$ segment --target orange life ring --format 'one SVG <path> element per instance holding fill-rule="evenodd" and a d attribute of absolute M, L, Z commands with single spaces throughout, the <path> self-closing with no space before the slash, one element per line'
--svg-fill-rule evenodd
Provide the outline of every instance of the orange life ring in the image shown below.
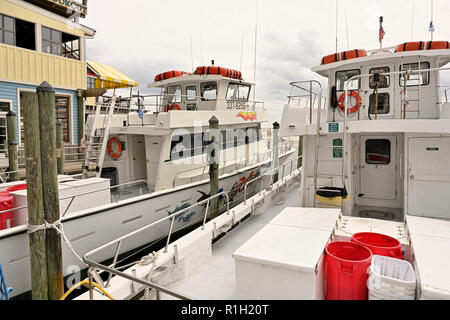
<path fill-rule="evenodd" d="M 349 94 L 349 96 L 353 96 L 355 98 L 356 104 L 350 108 L 351 107 L 347 108 L 347 112 L 349 113 L 353 113 L 357 111 L 360 106 L 361 106 L 362 102 L 361 98 L 357 91 L 350 91 Z M 338 105 L 342 112 L 346 111 L 345 110 L 344 99 L 345 101 L 345 92 L 341 94 L 338 100 Z"/>
<path fill-rule="evenodd" d="M 164 112 L 166 112 L 171 111 L 175 109 L 180 111 L 181 109 L 179 105 L 177 104 L 173 104 L 168 107 L 166 105 L 164 108 Z"/>
<path fill-rule="evenodd" d="M 108 139 L 107 150 L 109 155 L 115 159 L 117 159 L 122 155 L 123 149 L 121 141 L 116 137 L 115 137 Z M 117 152 L 118 153 L 114 152 L 113 147 L 114 144 L 117 145 Z"/>

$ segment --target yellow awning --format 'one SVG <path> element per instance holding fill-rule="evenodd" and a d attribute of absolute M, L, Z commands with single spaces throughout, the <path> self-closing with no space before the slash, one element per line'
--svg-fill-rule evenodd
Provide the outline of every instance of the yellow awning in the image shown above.
<path fill-rule="evenodd" d="M 95 72 L 98 78 L 95 83 L 96 88 L 102 88 L 109 89 L 120 88 L 133 87 L 138 86 L 138 83 L 110 66 L 90 61 L 87 62 L 87 63 L 91 69 Z"/>

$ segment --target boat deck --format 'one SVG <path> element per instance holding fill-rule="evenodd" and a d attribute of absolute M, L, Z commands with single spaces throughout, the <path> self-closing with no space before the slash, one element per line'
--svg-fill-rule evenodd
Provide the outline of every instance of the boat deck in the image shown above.
<path fill-rule="evenodd" d="M 285 195 L 282 203 L 272 206 L 262 214 L 252 215 L 244 222 L 217 241 L 213 245 L 212 257 L 198 269 L 194 274 L 187 278 L 168 286 L 170 289 L 197 299 L 206 300 L 233 300 L 238 299 L 236 295 L 235 274 L 235 262 L 232 255 L 236 250 L 265 226 L 286 207 L 294 207 L 298 206 L 298 189 L 295 188 Z M 165 294 L 161 294 L 161 299 L 165 299 L 169 300 L 174 298 Z"/>

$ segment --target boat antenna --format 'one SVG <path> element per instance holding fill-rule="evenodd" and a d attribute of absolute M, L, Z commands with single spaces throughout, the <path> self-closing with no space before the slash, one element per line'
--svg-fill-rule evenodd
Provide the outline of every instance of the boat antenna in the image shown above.
<path fill-rule="evenodd" d="M 339 0 L 336 0 L 336 49 L 335 51 L 337 54 L 338 50 L 338 12 L 339 4 Z"/>
<path fill-rule="evenodd" d="M 254 77 L 253 81 L 254 85 L 253 96 L 253 107 L 255 107 L 256 95 L 256 75 L 257 49 L 257 41 L 258 21 L 258 0 L 256 0 L 256 4 L 255 23 L 255 38 L 254 65 Z"/>
<path fill-rule="evenodd" d="M 193 54 L 193 50 L 192 39 L 192 35 L 190 38 L 190 42 L 191 56 L 191 60 L 192 72 L 194 72 L 194 67 Z"/>
<path fill-rule="evenodd" d="M 414 30 L 413 28 L 414 24 L 414 20 L 415 4 L 415 0 L 413 0 L 412 3 L 411 21 L 411 40 L 413 40 L 414 36 Z"/>
<path fill-rule="evenodd" d="M 429 27 L 429 30 L 431 34 L 431 41 L 433 41 L 433 32 L 435 31 L 433 23 L 433 0 L 431 0 L 431 19 Z"/>
<path fill-rule="evenodd" d="M 243 55 L 243 51 L 244 39 L 244 29 L 242 29 L 241 45 L 241 53 L 240 66 L 239 71 L 242 72 Z"/>
<path fill-rule="evenodd" d="M 344 13 L 345 21 L 346 29 L 347 45 L 347 49 L 350 50 L 349 42 L 349 38 L 348 25 L 347 18 L 346 5 L 344 5 Z"/>

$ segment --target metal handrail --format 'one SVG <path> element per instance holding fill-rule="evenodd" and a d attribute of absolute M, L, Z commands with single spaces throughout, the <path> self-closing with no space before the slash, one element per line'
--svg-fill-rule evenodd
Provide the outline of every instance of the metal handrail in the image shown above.
<path fill-rule="evenodd" d="M 89 267 L 90 293 L 90 299 L 93 300 L 92 281 L 92 276 L 91 272 L 95 269 L 103 270 L 107 272 L 141 284 L 145 286 L 165 293 L 181 299 L 189 300 L 194 299 L 188 296 L 183 295 L 148 281 L 141 280 L 140 278 L 132 276 L 123 272 L 114 269 L 115 265 L 114 263 L 109 267 L 89 259 L 91 256 L 106 248 L 110 247 L 117 244 L 113 261 L 117 261 L 120 250 L 118 250 L 124 240 L 168 220 L 171 220 L 170 226 L 164 251 L 167 254 L 173 229 L 174 222 L 176 217 L 194 208 L 201 206 L 206 203 L 206 208 L 203 219 L 202 230 L 205 230 L 206 219 L 208 214 L 209 203 L 213 199 L 223 196 L 227 199 L 227 215 L 230 215 L 230 202 L 228 192 L 223 191 L 206 199 L 201 201 L 182 210 L 175 212 L 168 216 L 147 225 L 116 239 L 88 252 L 84 255 L 83 260 Z"/>
<path fill-rule="evenodd" d="M 279 171 L 280 167 L 284 168 L 283 169 L 281 179 L 282 181 L 284 178 L 284 169 L 286 165 L 290 164 L 291 165 L 290 172 L 291 175 L 293 171 L 292 166 L 293 162 L 297 161 L 302 158 L 303 158 L 303 155 L 297 157 L 297 158 L 285 163 L 281 166 L 269 170 L 264 174 L 260 175 L 260 176 L 250 180 L 251 181 L 246 182 L 244 188 L 244 205 L 246 205 L 247 199 L 247 188 L 250 184 L 263 178 L 267 176 L 267 172 L 269 172 L 272 174 L 271 177 L 273 176 L 273 172 L 275 171 Z M 270 185 L 273 185 L 273 179 L 271 179 L 271 181 Z M 262 191 L 262 185 L 261 183 L 260 194 Z"/>

